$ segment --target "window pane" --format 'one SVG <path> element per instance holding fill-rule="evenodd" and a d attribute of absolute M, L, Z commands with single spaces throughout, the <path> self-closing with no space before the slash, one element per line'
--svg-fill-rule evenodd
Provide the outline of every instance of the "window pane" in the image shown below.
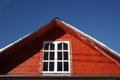
<path fill-rule="evenodd" d="M 43 62 L 43 71 L 48 71 L 48 62 Z"/>
<path fill-rule="evenodd" d="M 64 60 L 68 60 L 68 52 L 64 52 Z"/>
<path fill-rule="evenodd" d="M 49 67 L 49 71 L 54 71 L 54 62 L 50 62 Z"/>
<path fill-rule="evenodd" d="M 49 43 L 46 43 L 44 46 L 44 50 L 49 50 Z"/>
<path fill-rule="evenodd" d="M 57 55 L 57 60 L 62 60 L 62 52 L 58 52 Z"/>
<path fill-rule="evenodd" d="M 68 50 L 68 44 L 67 43 L 63 43 L 63 48 L 64 50 Z"/>
<path fill-rule="evenodd" d="M 50 43 L 50 50 L 54 50 L 54 44 L 52 43 Z"/>
<path fill-rule="evenodd" d="M 57 71 L 62 71 L 62 62 L 58 62 L 57 65 Z"/>
<path fill-rule="evenodd" d="M 69 71 L 68 64 L 68 62 L 64 62 L 64 71 Z"/>
<path fill-rule="evenodd" d="M 44 60 L 48 60 L 48 52 L 44 52 Z"/>
<path fill-rule="evenodd" d="M 54 60 L 54 52 L 50 52 L 50 60 Z"/>
<path fill-rule="evenodd" d="M 58 46 L 58 50 L 62 50 L 62 43 L 59 43 Z"/>

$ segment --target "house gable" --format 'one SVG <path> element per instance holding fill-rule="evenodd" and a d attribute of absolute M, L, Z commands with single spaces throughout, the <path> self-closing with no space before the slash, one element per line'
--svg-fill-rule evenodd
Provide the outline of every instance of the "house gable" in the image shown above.
<path fill-rule="evenodd" d="M 119 63 L 120 65 L 120 60 L 119 56 L 114 55 L 111 51 L 105 48 L 104 48 L 93 40 L 92 39 L 70 27 L 63 22 L 57 19 L 54 20 L 46 25 L 42 28 L 33 33 L 21 40 L 9 47 L 2 51 L 0 57 L 0 63 L 2 63 L 0 71 L 1 74 L 41 74 L 42 64 L 42 60 L 43 42 L 46 41 L 61 41 L 66 40 L 70 41 L 70 55 L 71 71 L 71 75 L 119 75 L 120 73 L 120 68 Z"/>

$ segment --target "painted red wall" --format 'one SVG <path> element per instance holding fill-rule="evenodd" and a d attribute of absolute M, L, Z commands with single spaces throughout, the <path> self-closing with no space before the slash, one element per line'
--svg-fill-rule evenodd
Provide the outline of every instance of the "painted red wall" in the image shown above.
<path fill-rule="evenodd" d="M 28 75 L 32 74 L 30 75 L 36 74 L 40 74 L 40 70 L 39 69 L 41 65 L 40 61 L 41 63 L 41 58 L 40 60 L 41 56 L 39 55 L 41 55 L 39 51 L 38 53 L 37 53 L 33 56 L 21 64 L 19 65 L 9 72 L 7 73 L 10 74 L 15 74 L 13 75 L 19 74 L 23 75 L 26 74 L 30 74 Z"/>
<path fill-rule="evenodd" d="M 72 53 L 73 69 L 73 75 L 120 75 L 120 65 L 117 64 L 107 57 L 105 56 L 101 53 L 91 47 L 87 45 L 81 41 L 71 36 L 72 42 Z"/>
<path fill-rule="evenodd" d="M 80 75 L 120 75 L 120 66 L 118 65 L 107 57 L 102 54 L 96 50 L 89 46 L 85 43 L 79 40 L 71 35 L 67 33 L 62 32 L 64 31 L 61 31 L 57 30 L 59 31 L 53 29 L 53 31 L 47 33 L 44 36 L 43 34 L 44 38 L 45 39 L 41 39 L 44 41 L 55 40 L 69 40 L 70 42 L 70 46 L 71 52 L 70 54 L 71 58 L 70 62 L 71 60 L 71 75 L 77 75 L 75 76 Z M 28 59 L 24 62 L 19 65 L 7 73 L 8 74 L 23 74 L 21 75 L 28 74 L 28 75 L 37 74 L 37 75 L 41 74 L 42 58 L 42 49 L 30 58 Z M 58 35 L 59 34 L 63 34 L 61 35 L 57 39 L 53 39 L 54 37 Z M 49 36 L 50 34 L 52 36 Z M 38 45 L 41 46 L 43 45 Z M 49 35 L 47 34 L 49 33 Z"/>

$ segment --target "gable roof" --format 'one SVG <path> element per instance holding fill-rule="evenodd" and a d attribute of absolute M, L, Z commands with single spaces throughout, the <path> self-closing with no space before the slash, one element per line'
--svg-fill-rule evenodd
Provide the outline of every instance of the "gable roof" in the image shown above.
<path fill-rule="evenodd" d="M 26 42 L 31 40 L 32 39 L 37 38 L 37 37 L 42 35 L 43 34 L 47 31 L 51 30 L 51 28 L 58 27 L 67 32 L 71 34 L 75 37 L 81 40 L 87 44 L 91 46 L 98 51 L 113 61 L 119 65 L 120 65 L 120 54 L 109 48 L 109 47 L 97 40 L 87 34 L 86 34 L 83 32 L 79 30 L 73 26 L 65 22 L 60 20 L 57 18 L 54 19 L 49 23 L 36 31 L 32 33 L 30 33 L 21 38 L 5 47 L 1 49 L 0 50 L 0 54 L 5 55 L 1 53 L 3 53 L 8 50 L 19 44 L 24 44 Z"/>

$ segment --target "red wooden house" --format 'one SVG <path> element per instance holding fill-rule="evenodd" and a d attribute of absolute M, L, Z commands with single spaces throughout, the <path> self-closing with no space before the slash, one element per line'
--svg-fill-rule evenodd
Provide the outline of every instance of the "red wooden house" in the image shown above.
<path fill-rule="evenodd" d="M 34 77 L 44 79 L 66 79 L 70 78 L 68 79 L 93 78 L 107 78 L 118 79 L 120 75 L 120 55 L 100 42 L 88 35 L 79 30 L 72 26 L 56 18 L 51 21 L 51 22 L 34 32 L 27 35 L 13 43 L 1 49 L 0 54 L 0 77 L 5 78 L 14 77 L 12 78 L 19 77 Z"/>

